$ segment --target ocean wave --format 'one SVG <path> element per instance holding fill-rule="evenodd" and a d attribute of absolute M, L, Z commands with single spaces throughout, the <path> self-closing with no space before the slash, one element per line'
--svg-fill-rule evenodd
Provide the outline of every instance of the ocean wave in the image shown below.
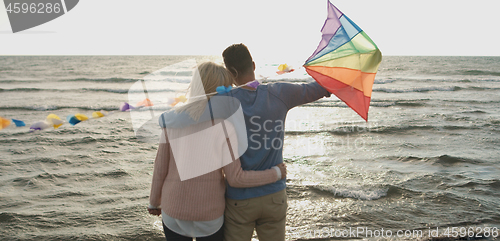
<path fill-rule="evenodd" d="M 57 180 L 60 179 L 65 179 L 72 178 L 76 176 L 78 176 L 78 174 L 59 174 L 44 172 L 40 173 L 26 176 L 18 177 L 14 178 L 10 180 L 14 186 L 21 187 L 25 187 L 35 189 L 43 189 L 47 186 L 43 183 L 49 182 L 53 183 L 54 182 L 67 182 L 64 180 Z M 35 162 L 30 162 L 30 165 L 34 163 L 37 163 Z"/>
<path fill-rule="evenodd" d="M 399 79 L 375 79 L 374 82 L 374 84 L 387 84 L 392 83 L 397 81 Z"/>
<path fill-rule="evenodd" d="M 324 133 L 328 131 L 322 130 L 307 130 L 305 131 L 285 131 L 286 136 L 287 135 L 291 135 L 293 136 L 298 135 L 302 135 L 313 134 Z"/>
<path fill-rule="evenodd" d="M 88 92 L 100 92 L 117 93 L 121 94 L 126 93 L 127 93 L 131 90 L 127 89 L 108 89 L 90 88 L 83 88 L 78 90 Z M 79 91 L 77 90 L 68 90 L 71 91 Z M 140 91 L 143 92 L 145 91 Z"/>
<path fill-rule="evenodd" d="M 114 77 L 112 78 L 85 78 L 67 79 L 58 80 L 61 82 L 76 82 L 80 81 L 89 82 L 100 82 L 119 83 L 130 83 L 135 82 L 140 80 L 141 79 L 128 78 L 124 78 Z"/>
<path fill-rule="evenodd" d="M 116 111 L 119 109 L 118 106 L 68 106 L 44 105 L 42 106 L 35 105 L 31 106 L 0 106 L 0 110 L 19 110 L 40 111 L 58 110 L 65 109 L 77 109 L 89 111 L 98 111 L 102 110 L 109 111 Z"/>
<path fill-rule="evenodd" d="M 393 100 L 373 99 L 375 100 L 371 100 L 370 106 L 379 107 L 401 106 L 408 107 L 422 107 L 426 106 L 430 99 L 424 99 L 404 100 L 406 99 L 398 100 Z"/>
<path fill-rule="evenodd" d="M 50 89 L 32 88 L 20 88 L 4 89 L 0 88 L 0 92 L 36 92 L 43 91 L 52 92 L 59 91 L 63 91 L 65 90 L 54 89 Z"/>
<path fill-rule="evenodd" d="M 485 164 L 485 162 L 481 160 L 461 157 L 457 157 L 448 155 L 440 155 L 442 156 L 432 157 L 428 159 L 431 163 L 435 165 L 446 166 L 452 166 L 460 164 L 473 164 L 478 165 Z"/>
<path fill-rule="evenodd" d="M 396 82 L 406 82 L 429 83 L 472 83 L 493 82 L 500 82 L 500 79 L 492 78 L 458 78 L 454 77 L 452 78 L 440 76 L 431 76 L 419 77 L 416 76 L 412 77 L 381 77 L 386 79 L 375 79 L 374 84 L 388 84 Z"/>
<path fill-rule="evenodd" d="M 375 126 L 353 125 L 340 126 L 333 129 L 311 130 L 300 130 L 298 131 L 294 130 L 285 132 L 286 135 L 304 135 L 324 133 L 328 133 L 332 135 L 336 135 L 341 136 L 348 135 L 369 134 L 367 133 L 376 134 L 387 134 L 391 135 L 402 134 L 406 134 L 407 132 L 424 131 L 435 130 L 439 131 L 448 130 L 452 131 L 465 130 L 475 130 L 482 129 L 491 124 L 485 124 L 484 126 L 474 125 L 445 125 L 441 126 L 425 125 L 408 125 L 386 126 Z"/>
<path fill-rule="evenodd" d="M 70 173 L 54 173 L 44 172 L 21 177 L 15 177 L 10 180 L 15 186 L 19 186 L 23 187 L 28 186 L 35 187 L 39 186 L 40 181 L 63 182 L 67 182 L 66 179 L 75 180 L 73 179 L 82 180 L 96 180 L 96 178 L 115 179 L 130 176 L 128 172 L 122 169 L 115 169 L 113 170 L 103 171 L 99 172 L 93 171 Z M 65 162 L 62 160 L 54 160 L 55 162 L 60 161 L 57 163 L 50 163 L 53 164 L 62 164 Z M 30 164 L 38 163 L 38 159 L 29 161 Z M 22 162 L 28 162 L 27 160 Z M 77 195 L 81 195 L 79 192 Z M 70 194 L 69 196 L 75 196 Z"/>
<path fill-rule="evenodd" d="M 100 92 L 121 93 L 126 93 L 130 90 L 126 89 L 103 89 L 89 88 L 69 89 L 57 89 L 37 88 L 22 88 L 2 89 L 0 87 L 0 92 L 80 92 L 84 91 L 85 92 L 89 91 Z"/>
<path fill-rule="evenodd" d="M 183 84 L 188 84 L 190 83 L 192 79 L 191 77 L 175 76 L 166 76 L 168 77 L 162 76 L 149 75 L 143 78 L 145 79 L 146 83 L 154 82 L 158 83 L 159 82 L 166 84 L 172 83 Z"/>
<path fill-rule="evenodd" d="M 478 207 L 479 202 L 478 201 L 477 195 L 498 196 L 498 190 L 500 183 L 499 179 L 487 180 L 470 180 L 470 176 L 454 175 L 450 175 L 447 173 L 437 172 L 435 173 L 415 176 L 400 182 L 400 183 L 389 185 L 390 189 L 387 196 L 403 197 L 415 197 L 424 198 L 429 201 L 440 205 L 445 204 L 450 204 L 463 206 Z M 460 188 L 461 188 L 466 188 L 466 196 Z M 469 179 L 468 182 L 464 180 Z"/>
<path fill-rule="evenodd" d="M 84 128 L 86 129 L 78 128 L 59 128 L 55 133 L 55 134 L 60 135 L 71 135 L 80 134 L 95 135 L 102 134 L 97 131 L 99 130 L 95 130 Z"/>
<path fill-rule="evenodd" d="M 374 92 L 393 93 L 401 93 L 420 92 L 440 91 L 457 91 L 462 89 L 462 88 L 457 86 L 453 86 L 451 87 L 424 87 L 420 88 L 404 89 L 400 89 L 380 88 L 374 88 L 373 90 Z"/>
<path fill-rule="evenodd" d="M 447 87 L 417 87 L 409 89 L 381 88 L 374 88 L 373 90 L 374 92 L 391 93 L 410 93 L 414 92 L 419 93 L 432 92 L 436 91 L 437 92 L 443 92 L 464 91 L 470 90 L 475 91 L 495 91 L 500 90 L 500 88 L 481 87 L 475 86 L 464 87 L 454 86 L 449 86 Z"/>
<path fill-rule="evenodd" d="M 9 144 L 17 143 L 21 145 L 32 144 L 51 146 L 68 146 L 89 145 L 97 143 L 99 144 L 108 143 L 117 143 L 121 141 L 127 141 L 130 139 L 129 135 L 119 136 L 103 136 L 102 133 L 99 137 L 91 136 L 94 131 L 83 131 L 88 135 L 81 137 L 74 137 L 68 138 L 68 134 L 74 131 L 61 131 L 60 129 L 54 130 L 44 131 L 46 132 L 50 132 L 50 135 L 46 133 L 36 132 L 29 132 L 25 128 L 23 132 L 24 134 L 21 139 L 19 136 L 15 137 L 9 134 L 4 134 L 0 135 L 6 137 L 0 139 L 0 144 L 4 143 Z M 66 160 L 50 159 L 41 159 L 37 162 L 58 163 L 70 163 Z M 130 130 L 131 134 L 133 135 L 133 130 Z M 70 128 L 73 129 L 81 129 L 79 128 Z"/>
<path fill-rule="evenodd" d="M 16 214 L 15 213 L 11 213 L 4 212 L 0 213 L 0 223 L 12 223 L 16 221 L 17 221 L 15 217 Z"/>
<path fill-rule="evenodd" d="M 60 159 L 44 157 L 40 157 L 30 160 L 29 161 L 29 162 L 34 163 L 39 163 L 56 164 L 63 164 L 61 163 L 67 164 L 71 164 L 71 162 L 67 159 Z"/>
<path fill-rule="evenodd" d="M 449 185 L 455 187 L 473 188 L 480 188 L 491 189 L 500 190 L 500 180 L 498 179 L 494 179 L 490 180 L 483 180 L 469 181 L 461 183 Z"/>
<path fill-rule="evenodd" d="M 0 83 L 10 83 L 21 82 L 25 83 L 28 81 L 24 81 L 10 80 L 0 80 Z"/>
<path fill-rule="evenodd" d="M 485 76 L 500 76 L 500 72 L 491 71 L 481 70 L 463 70 L 458 72 L 463 75 L 467 75 L 478 76 L 478 75 Z"/>
<path fill-rule="evenodd" d="M 322 191 L 326 191 L 332 193 L 336 197 L 351 198 L 361 200 L 376 200 L 388 196 L 389 187 L 385 187 L 363 186 L 325 186 L 318 186 L 314 187 Z"/>
<path fill-rule="evenodd" d="M 405 125 L 407 126 L 401 125 L 397 125 L 399 126 L 381 126 L 371 127 L 370 130 L 371 132 L 375 132 L 379 134 L 397 134 L 406 132 L 411 131 L 420 130 L 418 131 L 427 130 L 432 130 L 436 127 L 429 125 Z"/>
<path fill-rule="evenodd" d="M 493 125 L 499 125 L 500 124 L 500 120 L 496 119 L 489 119 L 489 122 Z"/>
<path fill-rule="evenodd" d="M 118 178 L 123 177 L 131 175 L 125 171 L 125 170 L 120 169 L 111 171 L 102 173 L 96 173 L 95 175 L 96 177 L 111 178 Z"/>
<path fill-rule="evenodd" d="M 445 99 L 444 100 L 440 100 L 444 102 L 459 103 L 477 104 L 488 104 L 486 105 L 493 104 L 499 104 L 500 102 L 500 101 L 496 100 L 490 100 L 486 101 L 480 100 L 476 100 L 458 99 L 448 99 L 450 100 Z"/>
<path fill-rule="evenodd" d="M 370 127 L 368 131 L 373 133 L 382 134 L 402 134 L 411 131 L 421 131 L 434 130 L 438 131 L 447 130 L 474 130 L 483 129 L 484 126 L 472 124 L 470 125 L 409 125 L 387 126 L 380 126 Z M 367 132 L 366 128 L 364 132 Z"/>
<path fill-rule="evenodd" d="M 1 213 L 0 214 L 0 223 L 15 223 L 28 220 L 32 220 L 40 217 L 40 215 L 28 214 L 20 214 L 12 212 L 3 212 Z"/>
<path fill-rule="evenodd" d="M 451 86 L 447 87 L 417 87 L 409 89 L 387 88 L 374 88 L 372 92 L 391 93 L 415 93 L 438 92 L 470 91 L 498 91 L 500 88 L 472 86 L 468 87 Z M 77 93 L 86 92 L 103 92 L 119 94 L 134 93 L 143 93 L 144 91 L 142 88 L 138 89 L 100 88 L 83 88 L 65 89 L 43 88 L 11 88 L 13 89 L 0 88 L 0 92 L 79 92 Z M 379 107 L 400 106 L 414 106 L 418 107 L 423 106 L 421 101 L 401 100 L 397 100 L 383 103 L 372 100 L 371 106 Z M 325 101 L 326 102 L 315 102 L 303 105 L 305 106 L 326 107 L 347 107 L 343 102 Z M 152 93 L 158 93 L 175 92 L 176 90 L 168 88 L 159 88 L 157 89 L 151 88 L 146 91 Z M 179 83 L 183 83 L 186 81 L 176 81 Z M 455 101 L 453 100 L 444 100 L 447 101 Z M 189 84 L 189 81 L 185 82 Z"/>
<path fill-rule="evenodd" d="M 193 75 L 193 70 L 180 70 L 178 71 L 157 71 L 150 74 L 151 75 L 172 76 L 184 76 L 189 77 Z"/>
<path fill-rule="evenodd" d="M 414 108 L 425 107 L 429 106 L 432 100 L 428 99 L 397 99 L 393 100 L 387 99 L 372 99 L 370 103 L 370 107 L 378 107 L 382 108 L 398 106 L 405 107 L 410 107 Z M 300 106 L 307 107 L 328 107 L 345 108 L 349 108 L 345 103 L 339 100 L 331 100 L 327 99 L 324 101 L 317 101 L 310 103 L 305 104 Z M 489 105 L 492 104 L 499 104 L 500 102 L 495 100 L 489 101 L 467 100 L 439 100 L 441 101 L 453 103 L 481 104 Z M 469 114 L 480 114 L 475 112 Z"/>
<path fill-rule="evenodd" d="M 62 199 L 67 198 L 78 197 L 89 196 L 86 194 L 84 194 L 80 192 L 65 191 L 67 192 L 56 193 L 58 194 L 52 194 L 44 196 L 44 199 Z"/>
<path fill-rule="evenodd" d="M 426 105 L 426 104 L 429 100 L 430 99 L 426 99 L 424 100 L 398 100 L 394 101 L 394 105 L 397 106 L 418 107 L 421 107 Z"/>
<path fill-rule="evenodd" d="M 371 132 L 373 127 L 363 125 L 356 125 L 351 124 L 349 125 L 345 125 L 336 127 L 332 129 L 310 130 L 297 130 L 285 131 L 286 136 L 287 135 L 291 135 L 295 136 L 302 135 L 316 134 L 323 133 L 328 133 L 332 135 L 337 135 L 341 136 L 346 135 L 353 135 Z"/>
<path fill-rule="evenodd" d="M 0 67 L 0 72 L 4 71 L 8 71 L 15 70 L 14 68 L 10 67 Z"/>
<path fill-rule="evenodd" d="M 142 89 L 110 89 L 90 88 L 83 88 L 79 90 L 85 91 L 98 92 L 121 93 L 119 94 L 128 93 L 142 93 L 146 92 Z M 147 89 L 147 92 L 150 93 L 156 93 L 171 92 L 175 92 L 175 90 L 169 89 Z"/>
<path fill-rule="evenodd" d="M 450 155 L 440 155 L 442 156 L 427 157 L 405 156 L 399 156 L 385 157 L 386 159 L 399 161 L 400 162 L 422 162 L 429 163 L 433 165 L 446 166 L 453 166 L 461 164 L 487 165 L 489 165 L 488 162 L 483 161 L 483 160 L 452 156 Z"/>
<path fill-rule="evenodd" d="M 480 207 L 481 202 L 476 195 L 464 195 L 456 192 L 452 190 L 448 191 L 429 191 L 424 193 L 421 197 L 429 201 L 429 203 L 438 205 L 443 206 L 448 206 L 450 205 L 456 207 L 461 207 L 465 210 L 470 212 L 483 213 Z M 457 223 L 457 227 L 458 226 L 466 225 L 470 223 L 466 221 Z"/>
<path fill-rule="evenodd" d="M 370 105 L 372 107 L 390 107 L 394 106 L 413 107 L 422 107 L 427 106 L 427 102 L 429 102 L 429 99 L 406 100 L 390 100 L 376 99 L 372 99 Z M 310 103 L 302 105 L 302 106 L 313 107 L 332 107 L 347 108 L 348 106 L 343 102 L 339 100 L 338 101 L 326 100 L 324 101 L 317 101 Z"/>
<path fill-rule="evenodd" d="M 103 92 L 123 94 L 126 93 L 142 93 L 145 91 L 142 89 L 122 89 L 102 88 L 89 88 L 67 89 L 57 89 L 35 88 L 21 88 L 5 89 L 1 89 L 0 87 L 0 92 Z M 169 89 L 148 89 L 147 92 L 152 93 L 175 92 L 175 90 Z"/>
<path fill-rule="evenodd" d="M 440 203 L 466 202 L 470 201 L 468 197 L 458 196 L 452 193 L 441 191 L 449 187 L 441 187 L 447 183 L 443 183 L 443 177 L 439 174 L 433 174 L 431 175 L 417 176 L 401 182 L 402 183 L 382 184 L 366 184 L 362 185 L 356 184 L 336 184 L 331 186 L 319 185 L 314 185 L 307 187 L 311 189 L 320 191 L 319 195 L 325 195 L 325 191 L 327 196 L 332 195 L 333 197 L 342 198 L 349 198 L 368 201 L 377 200 L 384 198 L 399 198 L 404 197 L 409 198 L 426 196 L 429 200 L 433 200 Z M 500 181 L 496 179 L 495 180 L 483 181 L 482 187 L 487 190 L 494 189 L 496 190 L 500 188 Z M 435 186 L 441 186 L 437 190 Z M 477 184 L 469 184 L 473 186 Z"/>
<path fill-rule="evenodd" d="M 66 139 L 62 140 L 54 140 L 54 138 L 51 139 L 54 143 L 60 146 L 70 146 L 86 144 L 101 143 L 113 143 L 121 141 L 124 137 L 120 138 L 100 137 L 84 136 L 86 137 L 79 138 L 75 138 L 67 140 Z"/>
<path fill-rule="evenodd" d="M 489 113 L 484 111 L 478 110 L 475 110 L 471 111 L 466 111 L 460 112 L 463 114 L 487 114 Z"/>

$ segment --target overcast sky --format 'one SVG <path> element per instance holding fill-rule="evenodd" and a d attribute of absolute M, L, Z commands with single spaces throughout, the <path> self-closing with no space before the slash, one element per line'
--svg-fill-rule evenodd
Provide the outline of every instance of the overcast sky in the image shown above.
<path fill-rule="evenodd" d="M 314 52 L 321 38 L 320 31 L 327 14 L 327 0 L 282 1 L 266 0 L 239 1 L 235 0 L 184 1 L 152 0 L 133 1 L 115 0 L 81 0 L 75 8 L 66 14 L 50 22 L 25 31 L 12 34 L 5 9 L 0 9 L 0 55 L 219 55 L 230 44 L 243 42 L 249 47 L 253 55 L 305 59 Z M 334 4 L 364 30 L 378 46 L 384 55 L 431 55 L 500 56 L 500 35 L 497 29 L 500 22 L 500 0 L 478 0 L 474 1 L 448 0 L 330 0 Z"/>

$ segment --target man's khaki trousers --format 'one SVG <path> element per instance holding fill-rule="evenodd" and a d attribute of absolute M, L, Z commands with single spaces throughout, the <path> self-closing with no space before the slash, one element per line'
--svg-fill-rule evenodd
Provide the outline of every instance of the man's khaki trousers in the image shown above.
<path fill-rule="evenodd" d="M 287 203 L 286 188 L 284 190 L 271 194 L 265 196 L 241 200 L 230 199 L 226 198 L 226 203 L 224 227 L 224 241 L 250 241 L 255 227 L 259 241 L 285 241 L 285 232 Z"/>

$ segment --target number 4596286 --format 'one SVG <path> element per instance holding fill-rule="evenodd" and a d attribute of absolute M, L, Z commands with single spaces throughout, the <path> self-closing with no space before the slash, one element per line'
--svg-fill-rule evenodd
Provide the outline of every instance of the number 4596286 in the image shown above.
<path fill-rule="evenodd" d="M 7 6 L 6 10 L 9 14 L 13 13 L 17 14 L 18 13 L 60 13 L 61 11 L 61 4 L 59 3 L 30 3 L 32 4 L 24 3 L 9 3 Z"/>

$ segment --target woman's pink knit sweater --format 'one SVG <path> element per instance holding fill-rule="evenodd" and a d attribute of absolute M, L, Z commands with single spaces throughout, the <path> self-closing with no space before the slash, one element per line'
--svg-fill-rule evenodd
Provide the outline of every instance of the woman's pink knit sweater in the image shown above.
<path fill-rule="evenodd" d="M 277 173 L 274 169 L 270 169 L 262 171 L 242 171 L 240 160 L 236 159 L 224 167 L 197 177 L 182 181 L 181 180 L 174 157 L 168 138 L 164 133 L 169 133 L 168 136 L 172 138 L 171 133 L 177 131 L 174 129 L 164 129 L 162 134 L 163 138 L 159 145 L 154 165 L 154 169 L 150 197 L 150 204 L 153 206 L 161 206 L 163 212 L 176 219 L 196 221 L 209 221 L 218 218 L 224 214 L 225 204 L 225 190 L 224 173 L 229 184 L 233 187 L 253 187 L 273 183 L 278 179 Z M 231 145 L 237 145 L 237 140 L 235 130 L 230 123 L 225 122 Z M 225 134 L 212 139 L 210 145 L 214 145 L 224 147 L 227 143 Z M 186 149 L 186 151 L 196 151 L 196 147 Z M 185 127 L 188 128 L 194 128 L 191 132 L 200 127 Z"/>

